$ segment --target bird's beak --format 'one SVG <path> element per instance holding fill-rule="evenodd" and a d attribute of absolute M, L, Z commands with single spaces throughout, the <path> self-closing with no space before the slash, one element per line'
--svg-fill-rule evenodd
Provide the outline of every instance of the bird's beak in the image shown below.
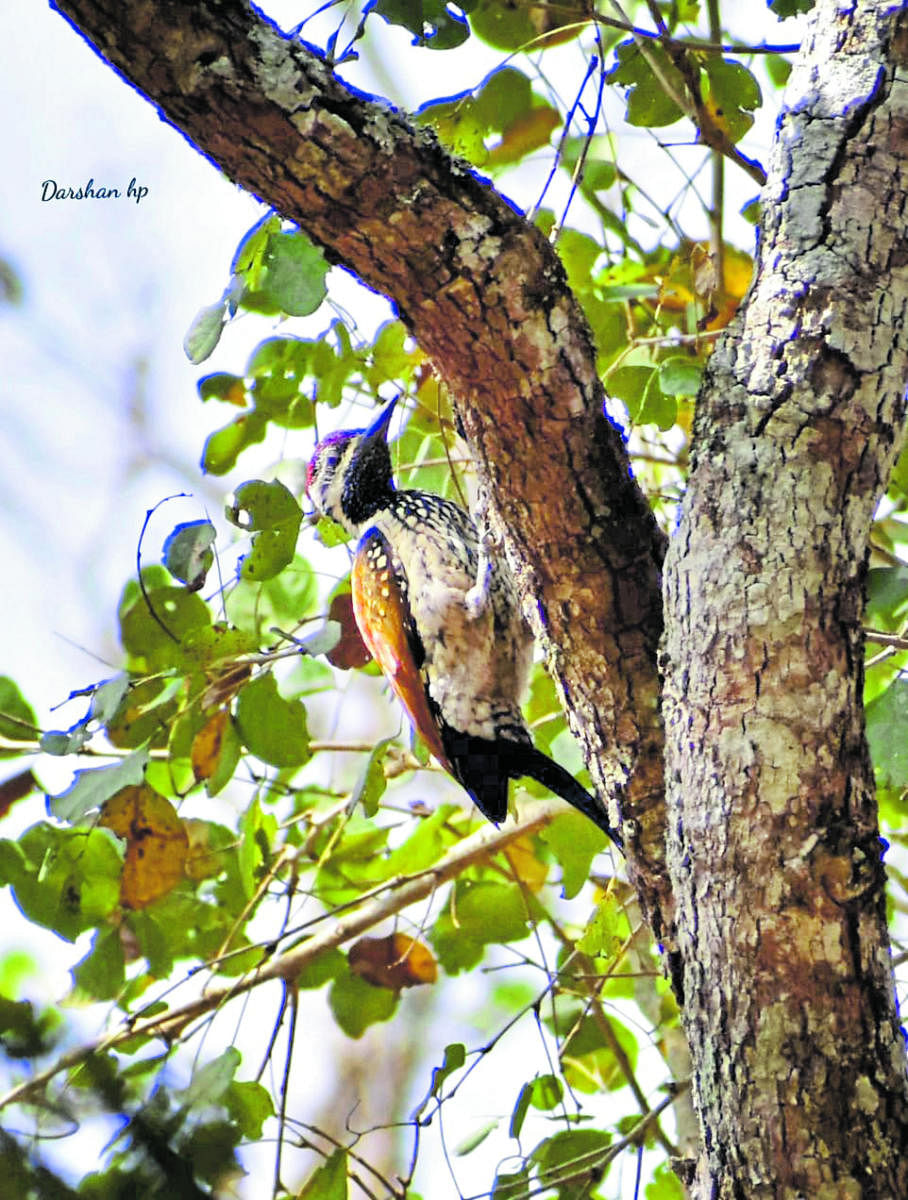
<path fill-rule="evenodd" d="M 383 408 L 376 419 L 364 432 L 364 440 L 372 441 L 380 438 L 386 441 L 389 427 L 396 405 L 400 397 L 397 395 Z"/>

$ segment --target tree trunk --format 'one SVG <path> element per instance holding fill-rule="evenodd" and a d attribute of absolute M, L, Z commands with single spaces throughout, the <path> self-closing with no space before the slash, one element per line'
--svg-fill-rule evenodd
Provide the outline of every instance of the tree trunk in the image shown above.
<path fill-rule="evenodd" d="M 904 250 L 908 185 L 908 88 L 894 78 L 908 48 L 906 23 L 880 2 L 847 6 L 824 0 L 790 82 L 763 204 L 761 255 L 749 298 L 710 361 L 695 425 L 693 463 L 679 530 L 666 558 L 666 719 L 669 853 L 683 968 L 683 1017 L 694 1060 L 695 1099 L 706 1135 L 695 1195 L 702 1197 L 908 1197 L 908 1112 L 903 1041 L 894 1002 L 873 775 L 864 737 L 862 607 L 870 522 L 902 440 L 908 345 L 908 256 Z"/>

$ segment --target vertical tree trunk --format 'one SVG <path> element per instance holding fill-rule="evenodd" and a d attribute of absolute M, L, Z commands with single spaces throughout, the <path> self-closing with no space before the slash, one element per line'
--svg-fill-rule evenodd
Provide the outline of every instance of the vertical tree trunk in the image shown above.
<path fill-rule="evenodd" d="M 873 777 L 863 731 L 862 596 L 870 521 L 902 439 L 908 359 L 908 256 L 904 250 L 908 185 L 908 88 L 896 78 L 907 45 L 905 13 L 871 0 L 848 5 L 822 0 L 789 86 L 763 205 L 761 252 L 754 284 L 738 319 L 715 352 L 695 423 L 693 466 L 680 524 L 666 563 L 666 720 L 669 854 L 682 964 L 683 1016 L 694 1059 L 694 1093 L 705 1136 L 694 1194 L 700 1197 L 908 1197 L 908 1095 L 902 1039 L 893 994 Z"/>

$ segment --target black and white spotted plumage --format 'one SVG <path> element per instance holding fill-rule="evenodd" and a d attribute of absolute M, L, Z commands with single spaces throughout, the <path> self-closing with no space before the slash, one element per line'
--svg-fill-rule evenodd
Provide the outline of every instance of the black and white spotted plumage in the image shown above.
<path fill-rule="evenodd" d="M 532 638 L 519 612 L 510 576 L 494 556 L 482 603 L 475 602 L 480 561 L 479 535 L 472 519 L 461 507 L 435 494 L 394 488 L 386 434 L 395 402 L 390 403 L 369 430 L 344 431 L 329 436 L 316 447 L 307 473 L 307 491 L 316 509 L 359 537 L 352 573 L 354 611 L 361 634 L 432 753 L 468 791 L 485 816 L 497 823 L 507 815 L 508 779 L 529 775 L 578 808 L 620 844 L 599 804 L 565 770 L 534 747 L 519 705 L 527 685 L 532 655 Z"/>

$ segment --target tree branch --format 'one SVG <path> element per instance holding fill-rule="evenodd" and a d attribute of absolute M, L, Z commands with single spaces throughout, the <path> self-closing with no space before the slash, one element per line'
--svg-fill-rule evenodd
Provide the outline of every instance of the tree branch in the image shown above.
<path fill-rule="evenodd" d="M 76 1048 L 59 1057 L 53 1065 L 0 1096 L 0 1110 L 10 1104 L 23 1102 L 40 1094 L 48 1082 L 61 1072 L 80 1064 L 94 1054 L 108 1051 L 136 1037 L 173 1039 L 179 1036 L 188 1024 L 233 999 L 276 979 L 292 983 L 303 970 L 321 955 L 344 944 L 433 893 L 473 865 L 498 853 L 514 842 L 539 830 L 566 809 L 562 800 L 534 802 L 529 814 L 499 829 L 486 826 L 457 845 L 435 865 L 416 874 L 387 881 L 380 894 L 370 893 L 370 898 L 333 923 L 326 931 L 312 936 L 293 949 L 265 961 L 262 965 L 229 985 L 212 988 L 194 1000 L 163 1013 L 143 1019 L 128 1020 L 124 1028 Z"/>

